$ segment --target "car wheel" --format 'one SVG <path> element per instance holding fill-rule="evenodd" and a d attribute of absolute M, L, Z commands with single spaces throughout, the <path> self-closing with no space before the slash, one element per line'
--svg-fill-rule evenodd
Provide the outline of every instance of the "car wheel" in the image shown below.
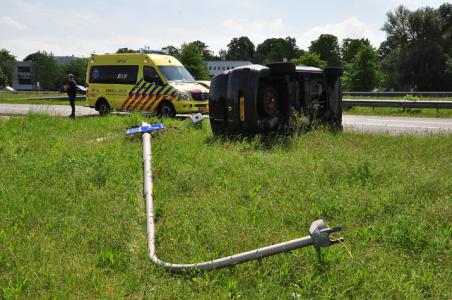
<path fill-rule="evenodd" d="M 259 99 L 260 101 L 260 109 L 262 114 L 268 116 L 273 116 L 277 113 L 278 109 L 278 100 L 279 96 L 277 91 L 273 86 L 267 85 L 261 91 Z"/>
<path fill-rule="evenodd" d="M 162 102 L 164 103 L 160 104 L 158 111 L 158 115 L 163 117 L 167 117 L 171 118 L 175 117 L 176 113 L 174 108 L 172 104 L 168 102 Z"/>
<path fill-rule="evenodd" d="M 96 109 L 102 117 L 103 116 L 109 114 L 111 110 L 109 105 L 108 104 L 106 100 L 102 99 L 98 101 L 96 105 Z"/>

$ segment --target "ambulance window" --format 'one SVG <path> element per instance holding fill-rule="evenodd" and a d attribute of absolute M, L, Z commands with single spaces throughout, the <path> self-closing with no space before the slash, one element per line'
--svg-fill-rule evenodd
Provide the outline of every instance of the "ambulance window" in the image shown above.
<path fill-rule="evenodd" d="M 160 71 L 163 75 L 169 81 L 179 81 L 190 82 L 194 82 L 195 80 L 189 72 L 182 66 L 177 66 L 169 65 L 167 66 L 160 66 L 158 67 Z"/>
<path fill-rule="evenodd" d="M 158 75 L 153 67 L 145 66 L 143 68 L 143 76 L 145 81 L 148 82 L 153 83 L 156 81 L 155 79 Z"/>
<path fill-rule="evenodd" d="M 138 66 L 119 66 L 113 65 L 109 66 L 103 65 L 105 66 L 93 66 L 90 71 L 90 75 L 89 82 L 92 83 L 115 84 L 135 84 L 137 79 L 138 70 Z"/>

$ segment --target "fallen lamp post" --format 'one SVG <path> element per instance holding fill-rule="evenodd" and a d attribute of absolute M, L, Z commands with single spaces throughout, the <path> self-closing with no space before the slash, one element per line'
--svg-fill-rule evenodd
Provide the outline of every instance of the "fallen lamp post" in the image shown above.
<path fill-rule="evenodd" d="M 144 193 L 146 205 L 146 214 L 148 253 L 152 262 L 170 272 L 177 273 L 182 273 L 192 271 L 204 271 L 216 269 L 270 256 L 300 248 L 313 245 L 318 250 L 324 247 L 328 247 L 332 245 L 344 241 L 343 237 L 335 239 L 330 239 L 329 234 L 341 231 L 341 227 L 327 228 L 322 219 L 314 221 L 309 228 L 309 236 L 304 237 L 260 248 L 237 254 L 204 262 L 185 264 L 177 264 L 165 262 L 159 259 L 156 254 L 155 247 L 155 230 L 153 200 L 152 192 L 153 188 L 151 161 L 151 131 L 161 130 L 165 128 L 163 124 L 156 124 L 150 125 L 144 122 L 141 127 L 133 128 L 127 130 L 126 135 L 132 135 L 142 133 L 143 160 L 144 172 Z"/>

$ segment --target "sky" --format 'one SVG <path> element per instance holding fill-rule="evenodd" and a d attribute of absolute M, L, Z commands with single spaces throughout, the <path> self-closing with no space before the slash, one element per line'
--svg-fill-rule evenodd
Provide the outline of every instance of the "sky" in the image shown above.
<path fill-rule="evenodd" d="M 147 45 L 152 49 L 159 49 L 168 45 L 179 47 L 182 43 L 198 40 L 204 41 L 215 54 L 221 49 L 225 49 L 233 37 L 248 36 L 256 45 L 271 37 L 296 37 L 297 45 L 302 49 L 307 49 L 312 41 L 322 33 L 334 34 L 341 40 L 345 38 L 368 38 L 376 48 L 385 38 L 385 33 L 381 29 L 386 20 L 386 13 L 402 5 L 412 9 L 428 6 L 436 8 L 447 1 L 425 0 L 293 0 L 184 0 L 147 0 L 139 1 L 131 0 L 91 1 L 83 0 L 70 1 L 54 0 L 0 0 L 0 49 L 4 48 L 8 50 L 20 60 L 29 54 L 39 50 L 50 52 L 57 56 L 75 55 L 84 58 L 92 53 L 113 53 L 120 48 L 140 49 Z"/>

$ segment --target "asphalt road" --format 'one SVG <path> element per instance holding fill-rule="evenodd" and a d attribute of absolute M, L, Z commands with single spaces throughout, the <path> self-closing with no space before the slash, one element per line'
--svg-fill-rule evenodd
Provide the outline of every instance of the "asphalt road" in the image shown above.
<path fill-rule="evenodd" d="M 351 131 L 378 132 L 382 132 L 396 135 L 399 134 L 415 134 L 452 133 L 452 118 L 425 118 L 403 117 L 371 116 L 345 115 L 344 114 L 342 123 L 345 131 Z"/>
<path fill-rule="evenodd" d="M 343 115 L 343 122 L 344 130 L 349 131 L 372 132 L 382 132 L 395 135 L 402 134 L 417 134 L 452 133 L 452 118 L 423 118 L 401 117 L 371 116 Z M 70 112 L 70 106 L 58 105 L 13 104 L 0 104 L 0 115 L 25 115 L 31 111 L 45 113 L 56 116 L 69 116 Z M 99 115 L 94 109 L 88 107 L 76 106 L 76 116 L 82 116 Z"/>

